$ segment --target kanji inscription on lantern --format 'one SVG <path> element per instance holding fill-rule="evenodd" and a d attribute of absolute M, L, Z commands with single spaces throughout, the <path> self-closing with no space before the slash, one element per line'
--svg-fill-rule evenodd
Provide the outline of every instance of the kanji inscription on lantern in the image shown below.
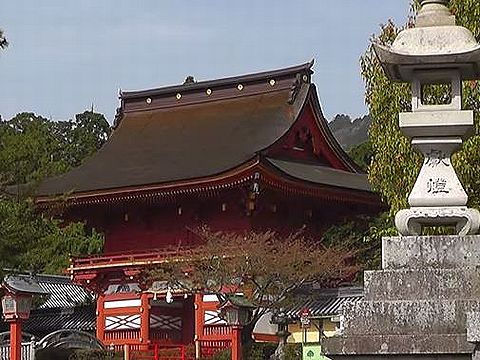
<path fill-rule="evenodd" d="M 427 183 L 427 192 L 430 193 L 435 194 L 444 193 L 448 194 L 450 191 L 447 187 L 447 180 L 444 178 L 437 178 L 433 179 L 429 179 Z"/>
<path fill-rule="evenodd" d="M 433 149 L 427 153 L 426 154 L 425 161 L 425 165 L 429 166 L 430 167 L 436 167 L 440 165 L 449 166 L 448 157 L 446 153 L 440 150 L 434 149 Z"/>

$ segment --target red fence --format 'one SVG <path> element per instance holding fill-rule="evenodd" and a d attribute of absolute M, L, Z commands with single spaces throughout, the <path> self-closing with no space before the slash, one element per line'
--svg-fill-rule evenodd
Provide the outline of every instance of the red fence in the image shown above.
<path fill-rule="evenodd" d="M 154 344 L 147 350 L 140 350 L 137 345 L 125 345 L 125 352 L 129 354 L 124 357 L 130 360 L 195 360 L 195 345 L 174 345 Z M 211 358 L 214 354 L 231 346 L 231 341 L 200 341 L 200 357 L 203 359 Z"/>
<path fill-rule="evenodd" d="M 148 350 L 133 350 L 129 352 L 129 359 L 132 360 L 195 360 L 195 352 L 193 346 L 177 345 L 163 345 L 155 344 Z"/>
<path fill-rule="evenodd" d="M 210 340 L 206 341 L 201 341 L 200 344 L 200 352 L 201 358 L 207 358 L 211 357 L 216 353 L 223 350 L 231 347 L 231 341 L 229 340 Z"/>

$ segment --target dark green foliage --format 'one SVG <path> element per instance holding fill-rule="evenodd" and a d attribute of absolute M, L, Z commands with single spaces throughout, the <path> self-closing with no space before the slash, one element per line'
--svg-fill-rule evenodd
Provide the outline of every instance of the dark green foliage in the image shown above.
<path fill-rule="evenodd" d="M 102 146 L 107 139 L 110 129 L 108 123 L 102 115 L 87 111 L 81 114 L 76 115 L 75 120 L 53 122 L 32 113 L 22 113 L 7 121 L 0 122 L 0 187 L 0 234 L 0 269 L 31 270 L 35 272 L 60 273 L 68 266 L 70 255 L 100 253 L 103 246 L 103 236 L 94 230 L 88 229 L 81 223 L 65 224 L 39 212 L 34 207 L 33 200 L 27 196 L 33 194 L 36 185 L 46 177 L 61 174 L 78 165 Z"/>
<path fill-rule="evenodd" d="M 332 246 L 344 246 L 349 249 L 355 249 L 356 259 L 359 265 L 365 269 L 376 269 L 380 268 L 381 262 L 381 239 L 385 236 L 393 236 L 397 234 L 393 223 L 387 212 L 375 217 L 360 216 L 352 220 L 347 221 L 342 224 L 333 226 L 325 232 L 323 239 L 323 243 Z"/>
<path fill-rule="evenodd" d="M 287 344 L 285 350 L 285 360 L 302 360 L 302 344 Z"/>
<path fill-rule="evenodd" d="M 275 351 L 277 344 L 273 343 L 253 343 L 247 347 L 243 347 L 243 359 L 254 360 L 268 360 Z M 287 344 L 285 348 L 285 360 L 302 360 L 302 344 Z M 211 360 L 231 360 L 231 349 L 226 349 L 226 350 L 219 352 L 212 357 Z"/>
<path fill-rule="evenodd" d="M 70 167 L 75 167 L 81 164 L 83 160 L 89 157 L 101 147 L 106 141 L 110 133 L 110 127 L 103 114 L 86 111 L 82 113 L 75 115 L 75 120 L 71 120 L 67 122 L 60 122 L 58 127 L 60 137 L 63 147 L 63 160 L 67 162 Z"/>
<path fill-rule="evenodd" d="M 119 353 L 120 354 L 114 354 L 108 350 L 88 349 L 75 349 L 53 348 L 48 348 L 37 350 L 35 358 L 38 360 L 118 360 L 123 359 L 123 355 Z"/>
<path fill-rule="evenodd" d="M 83 223 L 62 224 L 58 221 L 37 214 L 34 210 L 31 202 L 27 200 L 18 202 L 3 198 L 0 202 L 0 255 L 0 268 L 7 269 L 28 269 L 36 272 L 61 273 L 68 265 L 69 255 L 75 255 L 97 253 L 101 251 L 103 246 L 103 237 L 94 231 L 88 234 Z"/>
<path fill-rule="evenodd" d="M 108 350 L 97 350 L 83 349 L 79 349 L 72 352 L 67 359 L 70 360 L 113 360 L 118 359 L 116 360 L 123 359 L 122 354 L 115 354 Z"/>
<path fill-rule="evenodd" d="M 87 111 L 81 114 L 77 114 L 74 120 L 53 122 L 32 113 L 20 113 L 10 120 L 0 122 L 0 184 L 6 185 L 27 184 L 35 184 L 46 177 L 61 174 L 74 167 L 80 165 L 82 161 L 100 148 L 106 141 L 110 132 L 109 125 L 103 115 Z"/>
<path fill-rule="evenodd" d="M 350 157 L 362 170 L 367 171 L 369 165 L 370 165 L 373 155 L 372 143 L 368 140 L 364 142 L 353 147 L 348 153 Z"/>

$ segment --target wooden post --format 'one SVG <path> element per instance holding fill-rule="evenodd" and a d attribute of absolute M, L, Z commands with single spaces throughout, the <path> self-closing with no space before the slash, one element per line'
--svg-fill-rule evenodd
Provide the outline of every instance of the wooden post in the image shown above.
<path fill-rule="evenodd" d="M 96 329 L 96 336 L 103 344 L 105 341 L 105 309 L 104 311 L 105 296 L 102 292 L 101 294 L 98 294 L 97 303 L 97 308 Z"/>
<path fill-rule="evenodd" d="M 130 360 L 130 345 L 128 344 L 124 344 L 124 360 Z"/>
<path fill-rule="evenodd" d="M 237 326 L 233 326 L 232 329 L 232 341 L 231 346 L 232 360 L 241 360 L 242 358 L 241 333 L 241 327 Z"/>
<path fill-rule="evenodd" d="M 22 340 L 22 320 L 18 318 L 10 322 L 10 360 L 21 360 L 22 346 L 21 344 Z"/>
<path fill-rule="evenodd" d="M 143 350 L 148 350 L 148 346 L 150 338 L 150 315 L 149 294 L 147 293 L 141 293 L 141 315 L 140 332 L 140 336 L 142 345 L 141 346 Z"/>
<path fill-rule="evenodd" d="M 159 344 L 155 343 L 154 348 L 154 360 L 159 360 L 159 350 L 158 345 Z"/>
<path fill-rule="evenodd" d="M 194 336 L 195 344 L 195 350 L 196 354 L 195 355 L 196 359 L 199 359 L 201 355 L 201 341 L 203 333 L 204 321 L 203 299 L 203 295 L 196 293 L 194 299 L 195 321 L 195 332 Z"/>
<path fill-rule="evenodd" d="M 185 345 L 181 345 L 181 360 L 186 360 L 186 347 Z"/>

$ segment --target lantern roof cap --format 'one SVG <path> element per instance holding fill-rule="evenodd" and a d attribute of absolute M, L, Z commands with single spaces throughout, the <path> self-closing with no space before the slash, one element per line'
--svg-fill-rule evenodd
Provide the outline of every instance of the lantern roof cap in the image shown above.
<path fill-rule="evenodd" d="M 475 79 L 480 78 L 480 47 L 470 30 L 455 24 L 455 16 L 452 15 L 447 7 L 448 1 L 444 0 L 423 0 L 421 8 L 416 18 L 415 27 L 405 29 L 400 32 L 391 46 L 386 46 L 377 42 L 373 44 L 376 53 L 389 78 L 395 81 L 411 82 L 415 71 L 422 70 L 449 69 L 458 70 L 462 80 Z"/>
<path fill-rule="evenodd" d="M 227 297 L 227 299 L 220 305 L 220 309 L 231 306 L 237 307 L 250 308 L 255 308 L 257 307 L 244 296 L 242 295 L 231 295 Z"/>
<path fill-rule="evenodd" d="M 2 285 L 5 289 L 10 292 L 14 294 L 28 294 L 32 295 L 36 294 L 40 295 L 44 295 L 48 294 L 40 285 L 37 280 L 34 276 L 20 275 L 9 275 L 4 278 Z"/>

